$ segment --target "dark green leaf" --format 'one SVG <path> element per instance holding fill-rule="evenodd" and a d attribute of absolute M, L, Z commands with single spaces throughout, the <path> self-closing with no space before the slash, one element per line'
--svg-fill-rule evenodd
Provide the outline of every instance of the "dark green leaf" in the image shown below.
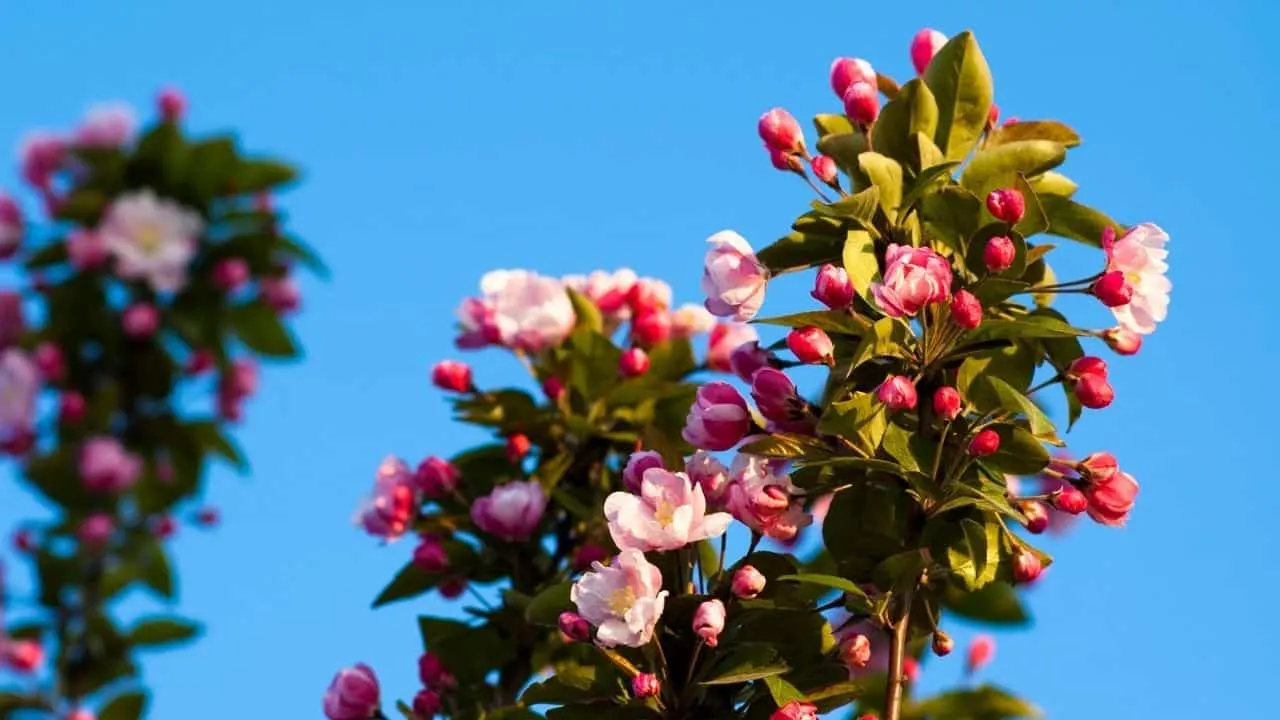
<path fill-rule="evenodd" d="M 227 314 L 229 324 L 243 343 L 250 349 L 263 356 L 282 358 L 291 358 L 298 355 L 298 350 L 289 330 L 285 328 L 275 310 L 260 300 L 257 300 L 231 308 Z"/>
<path fill-rule="evenodd" d="M 820 138 L 817 144 L 819 152 L 832 158 L 845 173 L 852 174 L 857 168 L 857 156 L 868 149 L 865 135 L 858 131 L 827 134 Z"/>
<path fill-rule="evenodd" d="M 127 692 L 115 697 L 102 707 L 97 716 L 98 720 L 139 720 L 143 718 L 147 703 L 147 696 L 140 692 Z"/>
<path fill-rule="evenodd" d="M 954 585 L 948 586 L 944 598 L 945 605 L 949 611 L 966 618 L 994 624 L 1015 625 L 1023 625 L 1029 622 L 1029 618 L 1012 586 L 1006 582 L 993 582 L 974 592 L 967 592 Z"/>
<path fill-rule="evenodd" d="M 186 427 L 204 450 L 224 459 L 240 472 L 245 472 L 248 468 L 247 462 L 235 442 L 224 433 L 215 421 L 194 421 Z"/>
<path fill-rule="evenodd" d="M 128 634 L 130 644 L 148 646 L 164 645 L 183 642 L 197 636 L 201 631 L 200 625 L 182 618 L 172 617 L 146 618 L 138 620 Z"/>
<path fill-rule="evenodd" d="M 241 159 L 236 169 L 234 177 L 234 188 L 238 193 L 251 194 L 274 189 L 297 180 L 298 173 L 294 167 L 277 161 L 265 159 Z"/>
<path fill-rule="evenodd" d="M 826 546 L 836 559 L 861 556 L 874 560 L 884 558 L 901 551 L 916 509 L 915 502 L 899 487 L 867 482 L 855 482 L 851 486 L 834 494 L 823 528 L 823 535 Z"/>
<path fill-rule="evenodd" d="M 803 699 L 804 694 L 789 682 L 780 676 L 774 675 L 763 678 L 765 684 L 771 696 L 776 704 L 783 706 L 790 702 Z"/>
<path fill-rule="evenodd" d="M 557 626 L 559 615 L 563 612 L 574 609 L 570 597 L 572 582 L 562 582 L 550 586 L 537 594 L 532 600 L 526 611 L 526 619 L 531 623 L 553 627 Z"/>
<path fill-rule="evenodd" d="M 143 583 L 163 599 L 172 599 L 174 594 L 173 579 L 172 572 L 166 555 L 162 546 L 159 542 L 152 540 L 144 544 L 140 550 L 138 557 L 140 569 L 140 578 Z"/>
<path fill-rule="evenodd" d="M 781 674 L 789 671 L 790 667 L 778 657 L 778 653 L 767 644 L 741 643 L 726 648 L 726 652 L 716 659 L 707 674 L 709 676 L 698 684 L 709 686 L 742 683 Z"/>
<path fill-rule="evenodd" d="M 848 579 L 833 575 L 810 573 L 801 573 L 781 576 L 776 579 L 780 581 L 792 581 L 817 585 L 842 591 L 857 601 L 863 603 L 869 607 L 871 603 L 870 599 L 860 587 Z"/>
<path fill-rule="evenodd" d="M 437 654 L 446 668 L 463 684 L 481 681 L 492 670 L 499 667 L 513 656 L 514 649 L 510 643 L 504 641 L 496 628 L 491 626 L 472 627 L 457 621 L 420 616 L 418 621 L 425 648 Z"/>
<path fill-rule="evenodd" d="M 995 454 L 983 458 L 982 464 L 1000 472 L 1017 475 L 1032 475 L 1042 470 L 1049 464 L 1050 458 L 1048 450 L 1026 429 L 1010 425 L 1000 425 L 995 427 L 1001 438 L 1000 446 Z"/>
<path fill-rule="evenodd" d="M 545 681 L 533 684 L 521 694 L 520 701 L 527 705 L 552 704 L 576 704 L 594 700 L 606 700 L 625 693 L 617 674 L 604 666 L 584 665 L 575 665 L 559 669 L 555 675 Z"/>
<path fill-rule="evenodd" d="M 1042 714 L 1038 708 L 1000 689 L 990 686 L 983 686 L 978 688 L 950 691 L 913 705 L 910 709 L 912 717 L 945 718 L 972 718 L 976 720 L 1012 720 L 1028 718 L 1039 718 Z"/>
<path fill-rule="evenodd" d="M 961 160 L 966 157 L 984 130 L 993 96 L 992 80 L 987 63 L 971 32 L 965 31 L 954 36 L 935 54 L 922 77 L 935 97 L 938 112 L 937 128 L 933 139 L 949 160 Z"/>
<path fill-rule="evenodd" d="M 1046 140 L 1056 142 L 1068 147 L 1074 147 L 1080 144 L 1081 139 L 1075 131 L 1063 123 L 1056 121 L 1037 121 L 1033 120 L 1004 125 L 992 131 L 989 136 L 986 143 L 988 147 L 1030 140 Z"/>
<path fill-rule="evenodd" d="M 419 596 L 435 587 L 441 580 L 440 576 L 426 573 L 411 562 L 407 562 L 373 602 L 372 607 L 377 608 L 394 602 Z"/>
<path fill-rule="evenodd" d="M 812 436 L 788 433 L 777 433 L 752 441 L 740 449 L 741 453 L 781 459 L 806 458 L 822 458 L 829 457 L 834 453 L 822 441 Z"/>
<path fill-rule="evenodd" d="M 1020 391 L 1015 389 L 998 377 L 992 376 L 987 379 L 1005 409 L 1022 413 L 1027 419 L 1032 435 L 1041 440 L 1059 442 L 1055 426 L 1040 408 Z"/>
<path fill-rule="evenodd" d="M 910 188 L 903 196 L 900 205 L 903 212 L 910 208 L 921 198 L 928 193 L 946 183 L 950 180 L 950 171 L 959 165 L 959 162 L 953 161 L 933 165 L 921 171 L 917 175 Z"/>
<path fill-rule="evenodd" d="M 927 237 L 934 237 L 942 241 L 956 253 L 964 253 L 967 243 L 967 239 L 977 231 L 984 209 L 982 201 L 970 192 L 959 185 L 947 184 L 935 191 L 924 196 L 920 202 L 920 211 L 926 227 Z"/>

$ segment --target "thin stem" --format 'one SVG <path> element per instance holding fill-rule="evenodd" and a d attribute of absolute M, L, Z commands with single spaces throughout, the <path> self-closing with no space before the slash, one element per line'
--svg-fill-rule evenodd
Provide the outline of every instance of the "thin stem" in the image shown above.
<path fill-rule="evenodd" d="M 807 173 L 802 173 L 802 176 L 806 182 L 815 192 L 824 203 L 829 204 L 832 202 L 821 189 L 810 177 Z"/>
<path fill-rule="evenodd" d="M 951 421 L 947 421 L 943 428 L 935 454 L 931 471 L 931 476 L 935 483 L 939 481 L 938 474 L 941 466 L 943 453 L 945 445 L 952 423 Z"/>
<path fill-rule="evenodd" d="M 1062 380 L 1062 376 L 1059 374 L 1027 390 L 1026 395 L 1030 395 Z"/>
<path fill-rule="evenodd" d="M 901 615 L 894 624 L 890 654 L 888 684 L 886 690 L 886 702 L 884 720 L 900 720 L 905 680 L 903 667 L 910 624 L 911 607 L 915 585 L 914 580 L 903 593 Z"/>

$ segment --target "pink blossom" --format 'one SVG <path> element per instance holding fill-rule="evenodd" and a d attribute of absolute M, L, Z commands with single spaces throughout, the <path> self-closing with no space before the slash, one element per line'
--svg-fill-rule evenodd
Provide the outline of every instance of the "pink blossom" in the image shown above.
<path fill-rule="evenodd" d="M 915 34 L 910 45 L 910 55 L 912 63 L 918 75 L 922 75 L 935 55 L 947 43 L 947 37 L 940 32 L 929 28 L 923 28 Z"/>
<path fill-rule="evenodd" d="M 123 333 L 131 339 L 140 340 L 151 338 L 157 331 L 160 323 L 159 315 L 155 306 L 144 302 L 139 302 L 129 306 L 123 311 L 121 320 Z"/>
<path fill-rule="evenodd" d="M 714 381 L 703 385 L 698 389 L 694 403 L 690 410 L 681 436 L 695 448 L 716 451 L 726 450 L 736 445 L 751 428 L 752 420 L 745 401 L 739 393 L 727 383 Z"/>
<path fill-rule="evenodd" d="M 537 481 L 513 481 L 494 488 L 489 495 L 477 498 L 471 506 L 470 517 L 480 530 L 510 542 L 523 542 L 529 540 L 541 520 L 549 498 Z"/>
<path fill-rule="evenodd" d="M 115 527 L 114 519 L 111 515 L 104 513 L 93 513 L 84 519 L 77 530 L 77 537 L 83 545 L 94 548 L 100 548 L 106 545 L 110 539 Z"/>
<path fill-rule="evenodd" d="M 776 357 L 768 350 L 761 347 L 757 341 L 753 340 L 742 344 L 735 348 L 730 355 L 729 362 L 730 368 L 737 377 L 745 382 L 750 383 L 756 371 L 766 367 L 773 367 Z"/>
<path fill-rule="evenodd" d="M 750 325 L 742 323 L 720 323 L 711 330 L 709 341 L 706 361 L 709 368 L 722 372 L 727 372 L 731 370 L 733 352 L 745 344 L 757 341 L 758 337 L 757 331 Z"/>
<path fill-rule="evenodd" d="M 722 601 L 718 599 L 711 599 L 700 604 L 696 610 L 693 621 L 693 631 L 708 647 L 715 648 L 718 644 L 718 639 L 724 628 L 726 620 L 726 609 Z"/>
<path fill-rule="evenodd" d="M 727 513 L 707 513 L 706 499 L 701 487 L 693 483 L 686 474 L 670 472 L 660 468 L 650 468 L 644 471 L 639 494 L 615 492 L 606 497 L 603 510 L 611 536 L 619 549 L 636 549 L 644 552 L 674 550 L 704 539 L 718 537 L 724 533 L 733 518 Z"/>
<path fill-rule="evenodd" d="M 419 464 L 415 471 L 414 480 L 418 488 L 429 499 L 440 499 L 453 493 L 456 488 L 460 473 L 457 467 L 446 460 L 435 456 L 430 456 Z"/>
<path fill-rule="evenodd" d="M 27 354 L 15 347 L 0 351 L 0 435 L 11 437 L 30 432 L 33 426 L 36 399 L 40 390 L 41 378 L 36 366 Z"/>
<path fill-rule="evenodd" d="M 160 198 L 150 189 L 143 189 L 117 198 L 108 208 L 98 230 L 107 248 L 117 258 L 116 271 L 126 279 L 140 278 L 147 280 L 157 292 L 175 292 L 185 284 L 187 267 L 195 254 L 204 225 L 199 216 L 169 200 Z"/>
<path fill-rule="evenodd" d="M 815 283 L 811 296 L 831 309 L 843 309 L 849 306 L 855 294 L 855 290 L 846 269 L 840 266 L 828 263 L 821 267 L 815 277 Z"/>
<path fill-rule="evenodd" d="M 298 310 L 301 304 L 301 291 L 295 279 L 288 274 L 277 277 L 264 277 L 259 280 L 259 293 L 262 300 L 279 314 L 286 314 Z"/>
<path fill-rule="evenodd" d="M 1113 473 L 1092 481 L 1082 489 L 1088 501 L 1088 514 L 1095 521 L 1106 526 L 1121 527 L 1125 524 L 1134 505 L 1139 488 L 1138 484 L 1131 474 L 1117 470 Z"/>
<path fill-rule="evenodd" d="M 142 472 L 142 461 L 138 456 L 127 451 L 116 438 L 108 436 L 98 436 L 85 441 L 79 450 L 78 467 L 80 477 L 86 489 L 92 492 L 101 493 L 122 492 L 132 487 Z"/>
<path fill-rule="evenodd" d="M 417 510 L 417 498 L 413 486 L 413 477 L 407 465 L 397 458 L 388 455 L 379 466 L 376 474 L 374 489 L 371 497 L 360 510 L 359 519 L 366 532 L 374 536 L 389 541 L 397 539 L 409 529 Z"/>
<path fill-rule="evenodd" d="M 75 131 L 73 137 L 75 144 L 82 146 L 99 147 L 117 147 L 128 143 L 133 137 L 137 123 L 134 112 L 130 106 L 122 103 L 99 104 L 91 107 L 81 124 Z"/>
<path fill-rule="evenodd" d="M 163 121 L 171 123 L 176 123 L 180 121 L 185 112 L 187 103 L 185 96 L 178 88 L 166 87 L 161 90 L 157 97 L 157 106 Z"/>
<path fill-rule="evenodd" d="M 481 298 L 465 298 L 456 312 L 461 332 L 454 342 L 461 349 L 476 349 L 501 342 L 501 334 L 496 324 L 493 304 L 489 300 Z"/>
<path fill-rule="evenodd" d="M 637 314 L 632 322 L 631 331 L 632 342 L 641 347 L 653 347 L 666 341 L 672 335 L 672 325 L 671 314 L 664 310 L 650 310 Z"/>
<path fill-rule="evenodd" d="M 627 268 L 623 268 L 611 273 L 601 270 L 595 271 L 586 276 L 566 276 L 562 280 L 565 285 L 579 292 L 594 304 L 605 316 L 615 320 L 624 320 L 630 315 L 629 298 L 638 278 L 635 272 Z"/>
<path fill-rule="evenodd" d="M 6 259 L 12 257 L 17 251 L 21 243 L 24 232 L 24 224 L 21 212 L 16 202 L 7 194 L 0 190 L 0 259 Z"/>
<path fill-rule="evenodd" d="M 369 666 L 361 663 L 339 671 L 332 681 L 324 695 L 323 709 L 326 720 L 368 720 L 378 712 L 380 704 L 380 688 L 377 676 Z"/>
<path fill-rule="evenodd" d="M 916 387 L 910 379 L 904 376 L 889 375 L 877 390 L 877 399 L 891 410 L 910 410 L 916 407 L 918 399 Z"/>
<path fill-rule="evenodd" d="M 813 704 L 796 700 L 792 700 L 781 707 L 770 716 L 770 720 L 819 720 L 818 707 Z"/>
<path fill-rule="evenodd" d="M 772 422 L 783 424 L 793 422 L 804 415 L 805 402 L 798 396 L 795 384 L 783 371 L 770 367 L 756 370 L 751 379 L 751 394 L 763 416 Z"/>
<path fill-rule="evenodd" d="M 23 178 L 34 187 L 46 191 L 50 190 L 53 177 L 63 166 L 66 156 L 66 141 L 62 137 L 44 132 L 38 132 L 28 136 L 23 142 L 19 150 L 21 171 Z"/>
<path fill-rule="evenodd" d="M 644 472 L 652 468 L 665 469 L 661 455 L 654 451 L 637 451 L 630 455 L 624 467 L 622 475 L 623 483 L 628 492 L 635 493 L 640 493 Z"/>
<path fill-rule="evenodd" d="M 1155 224 L 1145 223 L 1135 226 L 1113 243 L 1104 238 L 1104 248 L 1107 253 L 1107 271 L 1121 271 L 1132 288 L 1132 298 L 1127 305 L 1111 308 L 1121 328 L 1143 335 L 1152 333 L 1158 323 L 1166 319 L 1172 285 L 1166 275 L 1168 269 L 1166 244 L 1169 240 L 1169 235 Z"/>
<path fill-rule="evenodd" d="M 646 698 L 658 696 L 661 692 L 661 684 L 659 679 L 654 673 L 648 673 L 642 672 L 637 674 L 632 678 L 631 685 L 633 695 L 638 698 Z"/>
<path fill-rule="evenodd" d="M 878 80 L 876 74 L 870 63 L 865 60 L 857 58 L 840 57 L 833 61 L 830 70 L 830 81 L 832 89 L 838 98 L 843 98 L 850 86 L 857 82 L 865 82 L 874 86 Z"/>
<path fill-rule="evenodd" d="M 799 124 L 789 112 L 781 108 L 773 108 L 762 115 L 758 122 L 758 133 L 768 148 L 789 154 L 801 153 L 804 147 L 804 136 Z"/>
<path fill-rule="evenodd" d="M 856 125 L 868 125 L 874 122 L 878 116 L 880 109 L 878 90 L 874 84 L 865 82 L 854 82 L 847 90 L 843 97 L 844 110 L 847 117 Z"/>
<path fill-rule="evenodd" d="M 721 462 L 708 452 L 700 450 L 685 460 L 685 472 L 693 483 L 697 484 L 702 490 L 710 507 L 718 507 L 722 504 L 729 480 L 728 470 Z"/>
<path fill-rule="evenodd" d="M 711 236 L 708 240 L 712 247 L 705 256 L 702 289 L 707 296 L 706 307 L 713 315 L 732 318 L 739 321 L 749 320 L 755 316 L 763 303 L 770 273 L 757 259 L 755 254 L 745 239 L 736 232 L 726 230 Z"/>
<path fill-rule="evenodd" d="M 713 332 L 717 326 L 715 318 L 704 306 L 692 303 L 683 305 L 671 314 L 671 335 L 676 338 L 686 339 L 695 335 Z"/>
<path fill-rule="evenodd" d="M 501 344 L 514 349 L 535 353 L 560 344 L 571 332 L 576 321 L 576 315 L 562 282 L 527 270 L 498 270 L 487 273 L 480 282 L 484 301 L 492 310 L 492 321 Z"/>
<path fill-rule="evenodd" d="M 71 232 L 66 242 L 68 256 L 71 263 L 76 269 L 84 271 L 94 269 L 103 265 L 109 257 L 109 251 L 106 244 L 101 235 L 94 231 L 83 229 L 78 229 Z"/>
<path fill-rule="evenodd" d="M 627 299 L 633 314 L 638 316 L 648 312 L 665 311 L 671 308 L 673 293 L 669 284 L 659 279 L 648 277 L 643 277 L 636 280 Z"/>
<path fill-rule="evenodd" d="M 431 374 L 433 385 L 443 390 L 459 393 L 470 392 L 473 388 L 473 378 L 472 371 L 469 365 L 460 361 L 448 360 L 443 360 L 433 366 Z"/>
<path fill-rule="evenodd" d="M 662 575 L 657 567 L 648 562 L 643 553 L 637 550 L 623 550 L 608 567 L 598 562 L 572 586 L 570 596 L 580 615 L 597 627 L 596 642 L 605 647 L 623 646 L 642 647 L 652 640 L 655 627 L 664 609 L 667 591 L 662 590 Z"/>
<path fill-rule="evenodd" d="M 929 248 L 916 248 L 904 245 L 890 244 L 886 252 L 883 282 L 873 284 L 871 291 L 878 305 L 886 314 L 894 317 L 913 316 L 927 304 L 945 302 L 950 298 L 950 289 L 953 277 L 951 267 L 947 261 Z"/>
<path fill-rule="evenodd" d="M 795 537 L 801 529 L 811 524 L 812 518 L 804 512 L 798 489 L 786 474 L 775 472 L 767 458 L 746 454 L 738 454 L 730 469 L 731 479 L 728 491 L 728 509 L 735 517 L 754 531 L 776 540 L 785 541 Z"/>
<path fill-rule="evenodd" d="M 741 567 L 733 574 L 731 585 L 731 591 L 736 598 L 743 599 L 753 599 L 759 595 L 766 586 L 767 580 L 765 576 L 753 566 L 748 564 Z"/>

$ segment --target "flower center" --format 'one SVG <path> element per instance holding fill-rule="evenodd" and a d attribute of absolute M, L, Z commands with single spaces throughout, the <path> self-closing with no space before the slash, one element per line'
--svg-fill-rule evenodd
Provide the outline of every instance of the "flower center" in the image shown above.
<path fill-rule="evenodd" d="M 610 596 L 608 602 L 608 607 L 613 614 L 620 617 L 625 615 L 635 603 L 637 598 L 633 590 L 628 587 L 624 587 L 613 592 Z"/>
<path fill-rule="evenodd" d="M 672 522 L 675 509 L 674 505 L 666 499 L 661 499 L 658 503 L 654 511 L 655 517 L 662 526 L 670 526 Z"/>
<path fill-rule="evenodd" d="M 146 223 L 137 229 L 135 236 L 135 244 L 146 254 L 151 255 L 160 250 L 163 244 L 163 234 L 160 228 L 156 225 L 152 223 Z"/>

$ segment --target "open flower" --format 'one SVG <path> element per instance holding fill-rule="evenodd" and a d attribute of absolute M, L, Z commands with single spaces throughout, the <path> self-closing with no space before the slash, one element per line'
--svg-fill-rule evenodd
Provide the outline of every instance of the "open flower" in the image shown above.
<path fill-rule="evenodd" d="M 514 481 L 494 488 L 489 495 L 479 498 L 472 504 L 470 514 L 473 521 L 481 530 L 511 542 L 521 542 L 529 539 L 541 520 L 548 501 L 547 495 L 536 481 Z"/>
<path fill-rule="evenodd" d="M 625 320 L 630 314 L 629 297 L 638 279 L 636 273 L 632 269 L 624 268 L 611 273 L 601 270 L 597 270 L 586 276 L 578 275 L 565 276 L 562 280 L 565 285 L 582 294 L 600 310 L 602 314 L 616 320 Z"/>
<path fill-rule="evenodd" d="M 796 537 L 801 529 L 812 523 L 812 518 L 805 513 L 800 498 L 794 496 L 800 492 L 786 474 L 776 471 L 767 458 L 743 453 L 738 455 L 732 463 L 727 497 L 729 512 L 753 530 L 776 540 L 787 541 Z"/>
<path fill-rule="evenodd" d="M 710 332 L 706 361 L 708 368 L 722 372 L 728 372 L 733 369 L 731 359 L 734 351 L 744 344 L 758 341 L 758 334 L 753 326 L 742 323 L 719 323 Z"/>
<path fill-rule="evenodd" d="M 417 509 L 417 494 L 415 490 L 413 473 L 402 460 L 389 455 L 378 467 L 373 494 L 359 511 L 358 520 L 368 534 L 390 541 L 399 538 L 409 529 Z"/>
<path fill-rule="evenodd" d="M 894 244 L 890 244 L 886 252 L 883 282 L 872 284 L 871 291 L 879 307 L 888 315 L 895 317 L 914 316 L 927 304 L 948 301 L 953 277 L 951 268 L 947 261 L 931 249 Z"/>
<path fill-rule="evenodd" d="M 483 332 L 486 324 L 491 324 L 493 329 L 489 331 L 502 345 L 527 352 L 537 352 L 559 344 L 569 335 L 576 321 L 576 315 L 564 287 L 559 280 L 524 270 L 498 270 L 487 273 L 481 280 L 482 300 L 479 326 Z M 475 318 L 475 308 L 470 308 L 472 315 L 462 318 L 466 329 L 468 319 Z"/>
<path fill-rule="evenodd" d="M 605 647 L 623 646 L 642 647 L 652 639 L 656 624 L 662 614 L 668 593 L 662 590 L 662 575 L 657 567 L 648 562 L 639 550 L 623 550 L 609 566 L 597 563 L 572 586 L 570 596 L 580 615 L 597 627 L 596 642 Z"/>
<path fill-rule="evenodd" d="M 702 385 L 697 391 L 695 401 L 690 410 L 682 434 L 685 440 L 697 448 L 715 451 L 727 450 L 737 444 L 751 428 L 752 420 L 745 401 L 735 388 L 724 382 L 714 381 Z"/>
<path fill-rule="evenodd" d="M 701 288 L 707 296 L 706 307 L 714 315 L 721 317 L 730 317 L 740 321 L 750 320 L 756 315 L 763 303 L 770 272 L 758 261 L 754 252 L 746 240 L 734 231 L 722 231 L 711 236 L 707 241 L 713 246 L 706 254 Z"/>
<path fill-rule="evenodd" d="M 706 498 L 700 485 L 693 483 L 685 473 L 671 472 L 659 467 L 650 467 L 643 472 L 639 495 L 626 492 L 615 492 L 606 497 L 604 511 L 610 533 L 616 545 L 622 549 L 633 549 L 646 552 L 673 550 L 701 540 L 720 536 L 725 532 L 733 517 L 727 513 L 707 513 Z"/>
<path fill-rule="evenodd" d="M 1169 240 L 1168 234 L 1159 227 L 1149 222 L 1134 226 L 1117 240 L 1112 241 L 1109 235 L 1102 239 L 1107 255 L 1106 272 L 1122 272 L 1133 292 L 1130 303 L 1111 308 L 1121 327 L 1140 334 L 1151 334 L 1157 324 L 1166 318 L 1172 284 L 1166 276 L 1168 251 L 1164 247 Z"/>
<path fill-rule="evenodd" d="M 380 688 L 378 678 L 372 669 L 363 663 L 339 671 L 333 679 L 324 696 L 323 707 L 325 717 L 329 720 L 368 720 L 378 711 L 380 703 Z"/>
<path fill-rule="evenodd" d="M 98 231 L 108 250 L 117 260 L 116 270 L 124 278 L 145 278 L 157 292 L 172 292 L 179 290 L 185 284 L 187 267 L 196 251 L 203 223 L 199 216 L 168 200 L 157 197 L 149 188 L 118 197 L 110 206 Z"/>

